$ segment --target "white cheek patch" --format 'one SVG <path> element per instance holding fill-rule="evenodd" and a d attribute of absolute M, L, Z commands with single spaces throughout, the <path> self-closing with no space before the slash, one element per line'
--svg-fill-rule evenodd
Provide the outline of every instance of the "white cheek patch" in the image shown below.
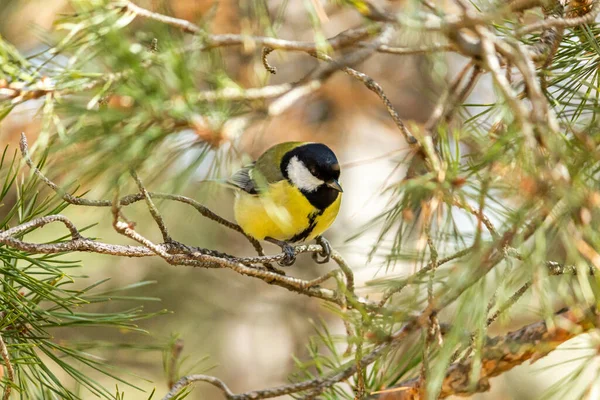
<path fill-rule="evenodd" d="M 318 187 L 324 184 L 325 182 L 312 175 L 306 167 L 297 157 L 293 157 L 288 164 L 287 169 L 288 176 L 291 182 L 298 188 L 303 191 L 310 192 L 316 191 Z"/>

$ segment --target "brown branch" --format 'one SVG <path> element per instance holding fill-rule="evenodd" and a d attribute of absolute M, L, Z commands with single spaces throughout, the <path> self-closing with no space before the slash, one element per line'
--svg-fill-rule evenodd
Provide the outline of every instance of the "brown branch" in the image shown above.
<path fill-rule="evenodd" d="M 455 196 L 451 204 L 466 211 L 475 216 L 487 229 L 494 240 L 497 240 L 500 236 L 495 228 L 492 223 L 486 215 L 473 207 L 465 201 L 462 200 Z"/>
<path fill-rule="evenodd" d="M 372 91 L 380 98 L 394 122 L 401 132 L 408 144 L 413 145 L 418 145 L 418 141 L 408 129 L 404 123 L 393 105 L 389 99 L 385 94 L 381 86 L 370 77 L 367 75 L 352 68 L 341 62 L 336 61 L 331 57 L 325 54 L 316 52 L 311 54 L 316 58 L 327 61 L 350 76 L 362 82 L 368 89 Z"/>
<path fill-rule="evenodd" d="M 136 172 L 132 170 L 131 174 L 144 198 L 145 198 L 146 204 L 152 216 L 160 230 L 165 243 L 171 242 L 171 238 L 168 232 L 168 230 L 164 222 L 164 221 L 145 187 L 138 176 Z"/>
<path fill-rule="evenodd" d="M 172 265 L 183 265 L 204 268 L 225 268 L 230 269 L 240 274 L 257 278 L 264 281 L 310 297 L 315 297 L 341 305 L 341 301 L 337 293 L 329 289 L 321 288 L 316 285 L 332 277 L 330 273 L 310 281 L 285 276 L 253 266 L 254 263 L 276 262 L 282 259 L 284 254 L 243 258 L 226 255 L 222 253 L 218 256 L 207 254 L 206 249 L 189 247 L 174 241 L 168 244 L 154 244 L 133 230 L 127 223 L 119 221 L 115 223 L 117 231 L 139 242 L 142 246 L 121 245 L 104 243 L 82 237 L 63 242 L 53 243 L 36 243 L 26 242 L 11 236 L 34 227 L 39 227 L 55 221 L 66 222 L 66 217 L 58 215 L 52 215 L 31 221 L 23 228 L 19 226 L 6 231 L 0 232 L 0 243 L 8 246 L 14 249 L 35 254 L 59 254 L 67 252 L 87 252 L 127 257 L 146 257 L 159 256 Z M 296 254 L 322 252 L 322 247 L 318 245 L 303 245 L 295 247 Z M 361 299 L 360 302 L 369 303 Z"/>
<path fill-rule="evenodd" d="M 462 103 L 472 90 L 476 83 L 481 73 L 481 69 L 477 66 L 473 66 L 473 62 L 469 62 L 459 73 L 441 96 L 424 127 L 424 129 L 432 134 L 434 130 L 442 120 L 450 121 L 452 114 L 458 105 Z M 460 91 L 459 90 L 461 84 L 467 73 L 471 68 L 472 72 L 471 77 Z"/>
<path fill-rule="evenodd" d="M 134 176 L 142 193 L 116 198 L 112 201 L 104 200 L 90 200 L 70 195 L 49 179 L 36 167 L 29 155 L 26 137 L 22 133 L 21 142 L 21 152 L 26 162 L 36 175 L 68 203 L 77 205 L 101 207 L 113 207 L 113 225 L 116 231 L 138 242 L 142 246 L 126 246 L 103 243 L 81 237 L 74 225 L 65 216 L 55 215 L 41 218 L 0 233 L 0 242 L 19 250 L 35 253 L 54 254 L 70 251 L 79 251 L 130 257 L 140 257 L 159 256 L 171 265 L 183 265 L 206 268 L 229 268 L 240 274 L 258 278 L 268 283 L 277 285 L 298 293 L 332 302 L 345 307 L 345 297 L 334 291 L 318 287 L 318 285 L 334 276 L 332 272 L 308 281 L 282 275 L 274 271 L 261 268 L 255 264 L 268 264 L 279 261 L 284 257 L 283 253 L 270 256 L 260 255 L 256 257 L 238 257 L 212 250 L 192 247 L 172 240 L 163 244 L 155 244 L 137 232 L 126 222 L 119 221 L 120 208 L 138 201 L 146 200 L 149 206 L 153 206 L 150 198 L 160 198 L 178 201 L 192 205 L 204 216 L 243 234 L 239 226 L 224 219 L 192 199 L 175 195 L 148 193 L 139 179 Z M 59 220 L 71 230 L 72 241 L 54 243 L 29 243 L 13 237 L 30 229 L 42 226 Z M 333 250 L 332 257 L 346 277 L 346 289 L 354 297 L 354 278 L 350 268 L 340 254 Z M 295 247 L 296 254 L 307 253 L 320 253 L 324 248 L 320 245 L 303 245 Z M 261 255 L 263 249 L 256 240 L 246 236 L 255 246 Z M 362 304 L 372 309 L 378 308 L 374 305 L 362 299 L 356 299 Z M 165 229 L 162 219 L 155 208 L 153 216 Z"/>
<path fill-rule="evenodd" d="M 112 200 L 90 200 L 74 196 L 66 192 L 43 174 L 31 159 L 29 153 L 27 139 L 24 133 L 21 133 L 20 148 L 22 156 L 25 161 L 37 177 L 55 192 L 68 204 L 93 207 L 112 207 Z M 240 226 L 223 218 L 198 202 L 185 196 L 160 193 L 153 193 L 149 192 L 147 193 L 150 198 L 164 199 L 175 201 L 190 205 L 196 209 L 202 216 L 212 220 L 226 227 L 242 234 L 249 240 L 260 256 L 264 254 L 260 243 L 244 233 Z M 130 204 L 148 199 L 144 193 L 137 193 L 124 196 L 118 201 L 121 206 L 131 205 Z"/>
<path fill-rule="evenodd" d="M 539 22 L 530 24 L 521 28 L 516 32 L 519 36 L 539 30 L 546 30 L 552 28 L 563 28 L 575 27 L 593 22 L 600 13 L 600 7 L 596 2 L 592 2 L 592 6 L 588 13 L 582 16 L 570 18 L 551 18 L 545 19 Z"/>
<path fill-rule="evenodd" d="M 12 384 L 14 384 L 14 370 L 10 358 L 7 347 L 3 339 L 2 335 L 0 335 L 0 355 L 4 362 L 7 371 L 7 375 L 8 381 L 5 385 L 3 397 L 3 400 L 9 400 L 12 389 Z"/>
<path fill-rule="evenodd" d="M 178 391 L 172 390 L 162 399 L 167 400 L 173 398 L 179 391 L 194 381 L 202 381 L 210 383 L 220 388 L 225 396 L 229 400 L 253 400 L 270 398 L 307 391 L 309 391 L 307 395 L 301 398 L 306 399 L 313 398 L 327 389 L 338 383 L 347 379 L 357 372 L 357 367 L 364 368 L 373 363 L 387 351 L 392 346 L 404 339 L 418 327 L 423 321 L 419 318 L 414 318 L 404 324 L 403 327 L 377 345 L 358 362 L 354 362 L 340 371 L 333 373 L 329 376 L 276 387 L 237 394 L 233 394 L 222 381 L 217 378 L 200 375 L 192 375 L 189 377 L 184 377 L 180 379 L 181 385 L 176 384 Z M 196 379 L 192 377 L 200 377 Z"/>
<path fill-rule="evenodd" d="M 429 54 L 437 52 L 457 52 L 455 45 L 449 44 L 445 45 L 439 44 L 438 45 L 415 47 L 417 48 L 403 47 L 393 47 L 385 45 L 381 45 L 375 48 L 377 52 L 381 53 L 399 55 L 403 56 L 406 55 L 410 55 Z M 365 47 L 372 47 L 372 44 L 367 42 L 359 42 L 358 45 Z"/>
<path fill-rule="evenodd" d="M 264 46 L 274 49 L 300 51 L 308 52 L 318 50 L 319 46 L 313 42 L 294 41 L 268 37 L 263 37 L 234 34 L 226 34 L 216 35 L 207 33 L 200 27 L 186 20 L 175 18 L 162 14 L 150 11 L 139 6 L 130 1 L 125 1 L 123 9 L 136 15 L 136 16 L 154 20 L 174 27 L 188 33 L 195 34 L 202 34 L 205 41 L 202 48 L 210 48 L 242 45 L 247 46 Z M 377 26 L 373 27 L 352 29 L 343 32 L 331 38 L 327 39 L 327 45 L 333 49 L 338 49 L 346 47 L 377 33 Z"/>
<path fill-rule="evenodd" d="M 479 380 L 473 385 L 470 380 L 474 358 L 450 365 L 442 383 L 439 398 L 445 398 L 452 395 L 465 396 L 489 390 L 490 386 L 489 379 L 499 375 L 529 360 L 533 362 L 552 351 L 561 344 L 574 337 L 595 328 L 599 325 L 598 312 L 594 309 L 584 311 L 573 308 L 557 312 L 555 319 L 555 328 L 551 329 L 547 326 L 545 321 L 533 323 L 513 332 L 487 340 L 481 352 L 481 370 L 479 374 Z M 376 397 L 380 400 L 421 400 L 420 394 L 419 379 L 415 378 L 401 383 L 397 387 L 384 390 Z"/>

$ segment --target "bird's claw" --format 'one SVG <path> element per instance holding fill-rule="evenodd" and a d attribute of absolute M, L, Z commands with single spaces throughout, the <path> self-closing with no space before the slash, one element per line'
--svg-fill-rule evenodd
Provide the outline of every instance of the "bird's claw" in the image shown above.
<path fill-rule="evenodd" d="M 282 246 L 282 250 L 284 254 L 284 258 L 279 261 L 278 264 L 283 267 L 285 267 L 290 266 L 294 264 L 296 260 L 296 256 L 295 252 L 294 247 L 288 244 L 286 244 Z"/>
<path fill-rule="evenodd" d="M 330 244 L 327 239 L 319 235 L 316 239 L 316 243 L 322 246 L 322 251 L 318 253 L 312 253 L 312 257 L 315 262 L 319 264 L 324 264 L 329 262 L 331 258 L 332 249 Z M 320 256 L 323 259 L 319 259 Z"/>
<path fill-rule="evenodd" d="M 283 259 L 279 260 L 278 263 L 281 266 L 285 267 L 290 266 L 294 264 L 296 260 L 296 255 L 294 247 L 287 243 L 287 242 L 269 237 L 266 237 L 265 240 L 278 246 L 282 249 L 284 255 Z"/>

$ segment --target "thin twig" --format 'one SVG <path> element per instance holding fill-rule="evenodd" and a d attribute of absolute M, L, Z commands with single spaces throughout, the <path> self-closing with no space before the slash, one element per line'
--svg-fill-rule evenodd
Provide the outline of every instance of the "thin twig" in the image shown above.
<path fill-rule="evenodd" d="M 364 328 L 363 326 L 364 322 L 362 316 L 357 324 L 356 331 L 356 341 L 354 359 L 355 357 L 357 382 L 355 390 L 355 395 L 354 400 L 363 400 L 366 393 L 365 382 L 365 372 L 363 367 L 361 363 L 363 356 L 364 332 Z"/>
<path fill-rule="evenodd" d="M 501 91 L 505 99 L 513 112 L 516 121 L 519 125 L 525 137 L 529 142 L 530 146 L 534 147 L 536 144 L 533 134 L 533 130 L 528 118 L 528 112 L 523 103 L 519 101 L 514 91 L 505 76 L 501 71 L 500 62 L 496 53 L 494 45 L 495 36 L 485 28 L 477 25 L 476 30 L 480 37 L 482 45 L 484 60 L 487 67 L 491 73 L 494 81 Z"/>
<path fill-rule="evenodd" d="M 507 44 L 495 38 L 494 42 L 496 47 L 501 54 L 515 65 L 520 72 L 526 85 L 527 93 L 532 106 L 531 119 L 535 124 L 542 124 L 548 127 L 550 131 L 556 133 L 559 129 L 558 123 L 555 116 L 550 107 L 547 100 L 542 91 L 541 86 L 538 80 L 533 61 L 526 55 L 526 50 L 522 44 L 515 40 L 507 40 L 516 51 L 511 51 L 511 47 Z"/>
<path fill-rule="evenodd" d="M 397 55 L 410 55 L 429 54 L 437 52 L 449 52 L 456 51 L 456 47 L 450 44 L 446 45 L 440 45 L 425 46 L 413 48 L 407 47 L 394 47 L 385 45 L 381 45 L 376 47 L 376 51 L 380 53 L 392 54 Z M 367 42 L 360 42 L 359 45 L 363 47 L 371 47 L 372 45 Z"/>
<path fill-rule="evenodd" d="M 593 22 L 600 13 L 600 7 L 596 2 L 592 2 L 591 10 L 585 15 L 571 18 L 551 18 L 535 23 L 527 25 L 517 30 L 517 35 L 521 36 L 538 30 L 544 30 L 552 28 L 566 28 L 579 26 Z"/>
<path fill-rule="evenodd" d="M 160 230 L 165 243 L 171 242 L 171 238 L 169 234 L 166 226 L 163 219 L 151 198 L 147 190 L 140 179 L 136 172 L 132 169 L 131 174 L 137 185 L 140 191 L 144 196 L 147 206 L 152 216 Z"/>
<path fill-rule="evenodd" d="M 38 218 L 5 230 L 0 232 L 0 236 L 4 237 L 21 235 L 32 229 L 39 228 L 53 222 L 59 222 L 63 223 L 70 233 L 73 240 L 77 240 L 82 238 L 81 234 L 73 223 L 65 216 L 56 214 L 57 215 L 50 215 Z"/>
<path fill-rule="evenodd" d="M 424 127 L 426 131 L 432 132 L 447 112 L 450 107 L 454 107 L 456 103 L 460 103 L 455 99 L 459 86 L 469 70 L 469 69 L 473 68 L 473 62 L 469 62 L 464 66 L 441 96 Z"/>
<path fill-rule="evenodd" d="M 319 50 L 319 46 L 313 42 L 292 41 L 288 40 L 268 37 L 260 37 L 236 34 L 231 34 L 211 35 L 198 26 L 186 20 L 175 18 L 148 10 L 136 5 L 130 1 L 124 1 L 124 10 L 131 12 L 137 16 L 154 20 L 174 27 L 188 33 L 202 35 L 204 42 L 204 48 L 222 47 L 243 45 L 247 46 L 251 45 L 268 47 L 274 49 L 283 50 L 302 51 L 306 52 Z M 377 33 L 377 27 L 361 28 L 347 30 L 331 38 L 327 39 L 327 45 L 334 49 L 338 49 L 346 47 Z"/>
<path fill-rule="evenodd" d="M 10 358 L 7 347 L 1 334 L 0 335 L 0 355 L 4 362 L 5 366 L 7 370 L 7 375 L 8 381 L 5 385 L 3 397 L 3 400 L 8 400 L 10 396 L 12 389 L 12 384 L 14 384 L 14 370 Z"/>
<path fill-rule="evenodd" d="M 95 207 L 112 207 L 112 200 L 91 200 L 69 194 L 45 176 L 34 163 L 31 159 L 28 150 L 28 145 L 25 133 L 21 133 L 20 146 L 22 156 L 35 175 L 60 196 L 66 202 L 73 205 L 77 205 Z M 165 199 L 179 202 L 190 205 L 196 209 L 201 215 L 237 232 L 242 233 L 251 243 L 259 255 L 264 255 L 261 245 L 256 239 L 252 238 L 244 233 L 240 226 L 223 218 L 198 202 L 185 196 L 160 193 L 147 193 L 152 198 Z M 119 206 L 124 206 L 132 204 L 139 201 L 146 200 L 144 193 L 137 193 L 124 196 L 119 201 Z"/>
<path fill-rule="evenodd" d="M 354 275 L 352 270 L 340 253 L 332 249 L 331 259 L 335 261 L 344 275 L 346 279 L 346 290 L 354 296 L 355 284 L 354 279 Z"/>
<path fill-rule="evenodd" d="M 470 213 L 476 217 L 478 221 L 480 221 L 486 228 L 489 232 L 493 239 L 496 240 L 500 238 L 500 236 L 493 224 L 486 215 L 473 207 L 465 201 L 462 200 L 455 196 L 452 203 L 455 206 L 460 208 Z"/>
<path fill-rule="evenodd" d="M 391 102 L 384 92 L 381 86 L 370 77 L 367 75 L 354 69 L 339 63 L 329 56 L 321 53 L 315 53 L 314 56 L 319 59 L 327 61 L 335 65 L 350 76 L 362 82 L 368 89 L 372 91 L 381 99 L 392 119 L 401 132 L 408 144 L 417 146 L 418 142 L 417 140 L 406 126 Z"/>
<path fill-rule="evenodd" d="M 487 326 L 491 325 L 499 316 L 513 306 L 531 286 L 533 282 L 529 281 L 523 285 L 504 303 L 488 318 L 486 322 Z"/>
<path fill-rule="evenodd" d="M 205 382 L 210 384 L 216 387 L 221 390 L 227 399 L 233 399 L 235 398 L 233 393 L 223 381 L 215 377 L 204 375 L 196 374 L 183 377 L 176 382 L 170 389 L 170 390 L 163 398 L 163 400 L 168 400 L 174 398 L 181 390 L 190 385 L 196 382 Z"/>
<path fill-rule="evenodd" d="M 277 69 L 269 63 L 268 59 L 268 55 L 272 52 L 274 51 L 274 49 L 269 47 L 264 47 L 262 53 L 262 60 L 264 68 L 270 73 L 272 74 L 276 74 L 277 73 Z"/>
<path fill-rule="evenodd" d="M 426 276 L 428 272 L 434 267 L 434 263 L 431 260 L 428 264 L 411 276 L 404 279 L 403 283 L 385 292 L 382 298 L 378 304 L 382 308 L 389 300 L 394 295 L 401 292 L 406 286 L 412 282 L 419 281 Z M 472 252 L 473 249 L 469 247 L 461 250 L 453 254 L 443 258 L 437 260 L 436 267 L 438 267 L 451 261 L 462 257 Z"/>

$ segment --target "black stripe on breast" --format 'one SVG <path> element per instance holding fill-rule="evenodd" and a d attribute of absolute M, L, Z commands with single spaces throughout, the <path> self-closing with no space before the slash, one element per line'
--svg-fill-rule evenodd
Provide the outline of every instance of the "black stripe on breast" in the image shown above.
<path fill-rule="evenodd" d="M 308 217 L 308 226 L 302 231 L 286 241 L 293 243 L 303 241 L 307 239 L 315 228 L 317 224 L 317 218 L 323 214 L 325 210 L 323 209 L 310 213 Z"/>
<path fill-rule="evenodd" d="M 316 190 L 312 192 L 303 191 L 301 190 L 302 193 L 306 198 L 315 208 L 323 210 L 330 206 L 337 198 L 340 192 L 323 184 Z"/>

